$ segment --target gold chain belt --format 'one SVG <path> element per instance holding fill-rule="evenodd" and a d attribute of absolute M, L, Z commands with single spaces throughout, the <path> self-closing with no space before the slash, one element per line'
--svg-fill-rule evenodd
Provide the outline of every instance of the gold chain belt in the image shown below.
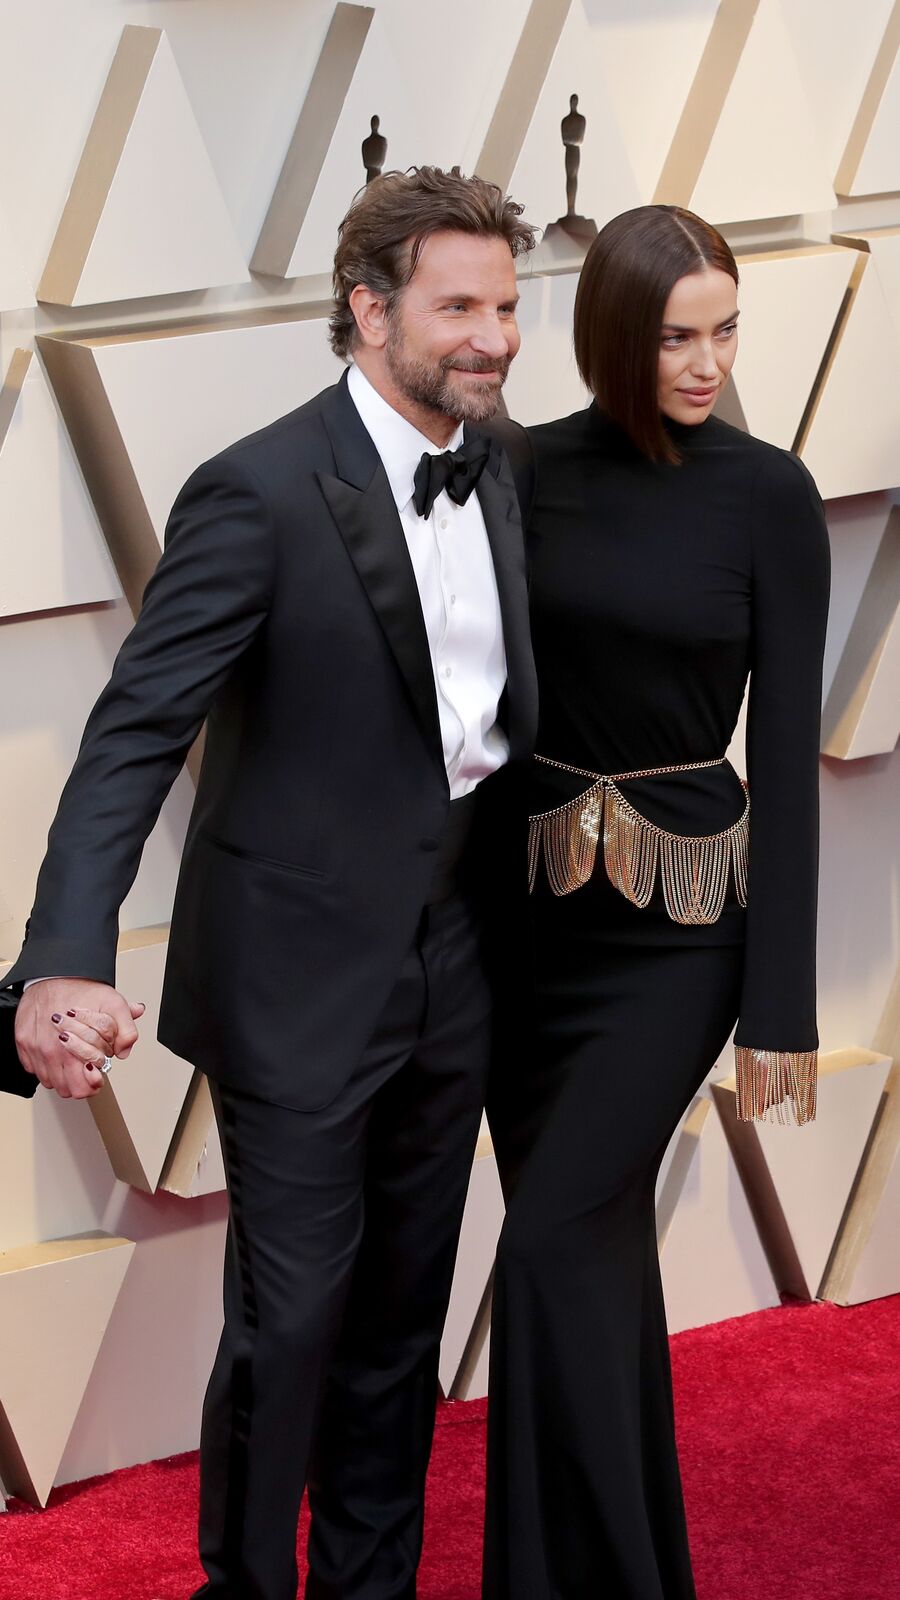
<path fill-rule="evenodd" d="M 536 762 L 592 780 L 590 787 L 568 803 L 529 817 L 529 889 L 533 890 L 542 853 L 552 893 L 562 896 L 584 885 L 592 875 L 602 828 L 604 866 L 611 884 L 632 903 L 642 908 L 649 904 L 660 875 L 667 913 L 674 921 L 688 925 L 711 924 L 719 918 L 732 872 L 739 904 L 746 906 L 750 802 L 748 793 L 743 815 L 727 829 L 711 835 L 687 836 L 672 833 L 647 820 L 623 796 L 617 785 L 626 781 L 711 768 L 724 764 L 726 757 L 605 775 L 537 755 Z"/>

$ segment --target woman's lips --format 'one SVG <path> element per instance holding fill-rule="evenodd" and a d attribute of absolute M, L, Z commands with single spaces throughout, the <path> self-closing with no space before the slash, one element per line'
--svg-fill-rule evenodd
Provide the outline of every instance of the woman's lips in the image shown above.
<path fill-rule="evenodd" d="M 707 388 L 679 389 L 678 393 L 691 404 L 697 406 L 706 405 L 716 395 L 718 386 L 712 386 Z"/>

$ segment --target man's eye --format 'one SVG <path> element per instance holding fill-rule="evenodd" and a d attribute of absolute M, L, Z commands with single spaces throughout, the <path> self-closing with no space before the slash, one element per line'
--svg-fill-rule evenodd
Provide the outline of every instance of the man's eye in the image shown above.
<path fill-rule="evenodd" d="M 719 330 L 719 336 L 726 339 L 730 338 L 737 330 L 737 326 L 736 322 L 731 324 L 727 325 Z"/>

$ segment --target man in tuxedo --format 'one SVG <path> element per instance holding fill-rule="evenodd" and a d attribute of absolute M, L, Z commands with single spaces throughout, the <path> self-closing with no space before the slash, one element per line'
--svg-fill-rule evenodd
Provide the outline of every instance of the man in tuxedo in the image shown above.
<path fill-rule="evenodd" d="M 503 792 L 533 743 L 537 698 L 528 636 L 522 529 L 507 459 L 484 431 L 517 348 L 515 257 L 535 242 L 516 205 L 486 182 L 426 168 L 377 177 L 356 199 L 342 226 L 335 261 L 331 345 L 352 366 L 335 387 L 197 469 L 179 496 L 139 619 L 94 710 L 53 825 L 23 952 L 5 981 L 22 989 L 16 1036 L 23 1069 L 62 1094 L 82 1097 L 103 1087 L 102 1068 L 133 1045 L 139 1008 L 114 991 L 117 915 L 164 797 L 205 719 L 205 753 L 174 905 L 159 1038 L 210 1076 L 229 1183 L 224 1332 L 203 1410 L 200 1545 L 209 1600 L 295 1600 L 297 1518 L 305 1482 L 312 1509 L 307 1600 L 407 1600 L 414 1595 L 442 1331 L 491 1046 L 492 958 L 501 951 L 506 888 L 525 873 Z"/>

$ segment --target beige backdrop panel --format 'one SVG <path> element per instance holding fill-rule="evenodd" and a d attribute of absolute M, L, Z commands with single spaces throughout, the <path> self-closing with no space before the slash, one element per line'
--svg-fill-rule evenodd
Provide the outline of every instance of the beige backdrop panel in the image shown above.
<path fill-rule="evenodd" d="M 98 522 L 55 400 L 42 371 L 40 361 L 32 350 L 18 350 L 12 358 L 0 397 L 0 616 L 37 612 L 118 598 L 122 594 Z"/>

